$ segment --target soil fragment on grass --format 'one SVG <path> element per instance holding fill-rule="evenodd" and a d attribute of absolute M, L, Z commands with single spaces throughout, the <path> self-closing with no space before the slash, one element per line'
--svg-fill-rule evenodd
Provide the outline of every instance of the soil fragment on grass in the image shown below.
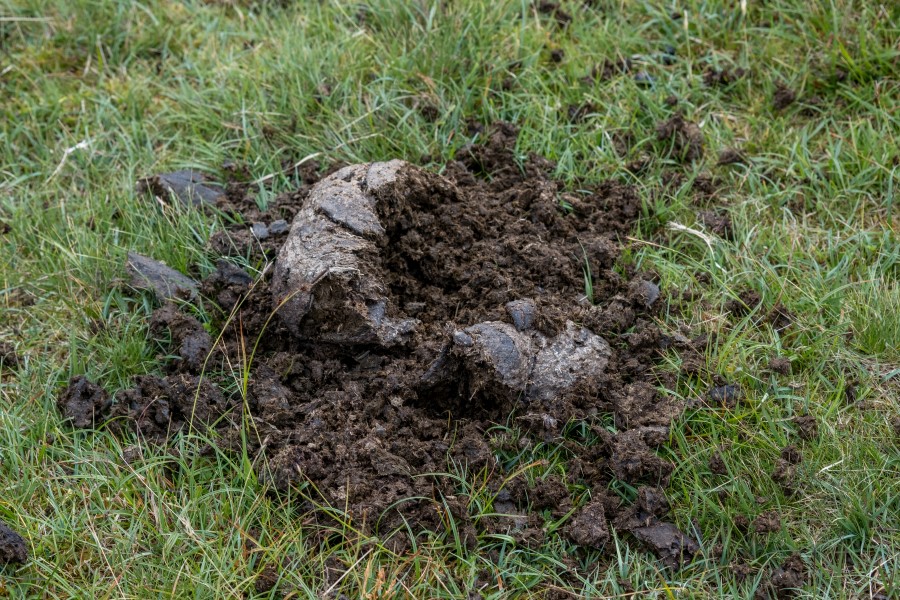
<path fill-rule="evenodd" d="M 747 289 L 741 292 L 737 298 L 730 301 L 726 304 L 725 309 L 736 317 L 743 317 L 754 311 L 762 302 L 761 296 L 756 291 Z"/>
<path fill-rule="evenodd" d="M 742 396 L 742 391 L 739 385 L 728 385 L 718 386 L 711 389 L 708 394 L 708 398 L 711 403 L 722 405 L 729 408 L 734 408 L 739 400 Z"/>
<path fill-rule="evenodd" d="M 681 112 L 677 113 L 667 120 L 656 124 L 656 134 L 658 140 L 671 143 L 675 156 L 684 161 L 696 161 L 703 157 L 705 140 L 702 132 L 697 124 L 686 119 Z"/>
<path fill-rule="evenodd" d="M 738 164 L 746 164 L 746 157 L 738 150 L 731 148 L 725 148 L 720 153 L 716 164 L 719 166 L 724 166 Z"/>
<path fill-rule="evenodd" d="M 797 491 L 796 474 L 796 466 L 784 458 L 779 458 L 771 475 L 772 479 L 780 486 L 786 494 L 791 495 Z"/>
<path fill-rule="evenodd" d="M 536 5 L 538 12 L 542 14 L 552 16 L 560 26 L 566 27 L 572 20 L 572 16 L 561 8 L 560 3 L 552 0 L 539 0 Z"/>
<path fill-rule="evenodd" d="M 815 417 L 811 415 L 807 415 L 803 416 L 797 416 L 792 419 L 792 422 L 797 429 L 798 435 L 804 440 L 811 440 L 818 436 L 818 426 Z"/>
<path fill-rule="evenodd" d="M 795 102 L 797 98 L 797 93 L 782 83 L 779 83 L 773 96 L 773 106 L 775 110 L 779 111 L 783 110 Z"/>
<path fill-rule="evenodd" d="M 138 193 L 151 193 L 162 202 L 166 202 L 173 196 L 179 200 L 182 204 L 190 206 L 214 205 L 226 195 L 224 189 L 216 183 L 210 182 L 204 174 L 193 170 L 180 170 L 173 172 L 156 175 L 140 180 L 137 185 Z"/>
<path fill-rule="evenodd" d="M 28 559 L 30 553 L 26 541 L 16 532 L 5 523 L 0 520 L 0 565 L 25 563 Z"/>
<path fill-rule="evenodd" d="M 19 367 L 20 359 L 12 343 L 6 342 L 0 342 L 0 370 L 14 370 Z"/>
<path fill-rule="evenodd" d="M 127 252 L 126 270 L 130 276 L 130 286 L 136 289 L 152 291 L 158 300 L 162 302 L 175 299 L 186 300 L 196 298 L 198 291 L 198 285 L 196 281 L 161 262 L 134 252 Z"/>
<path fill-rule="evenodd" d="M 603 503 L 598 501 L 593 501 L 580 509 L 566 529 L 567 536 L 576 544 L 584 547 L 603 548 L 611 537 L 605 514 Z"/>
<path fill-rule="evenodd" d="M 790 444 L 782 449 L 780 453 L 780 458 L 793 465 L 800 464 L 802 461 L 802 454 L 795 444 Z"/>
<path fill-rule="evenodd" d="M 704 82 L 707 87 L 729 86 L 745 76 L 748 73 L 746 69 L 739 67 L 733 70 L 727 68 L 721 69 L 722 70 L 711 67 L 704 72 L 703 77 Z"/>
<path fill-rule="evenodd" d="M 766 534 L 780 531 L 781 527 L 781 521 L 780 516 L 776 511 L 772 510 L 761 514 L 752 522 L 753 530 L 758 534 Z"/>
<path fill-rule="evenodd" d="M 702 211 L 697 215 L 701 223 L 716 235 L 724 239 L 733 240 L 733 225 L 732 220 L 729 215 L 715 211 Z"/>
<path fill-rule="evenodd" d="M 791 372 L 791 362 L 789 359 L 782 357 L 773 357 L 768 364 L 768 368 L 771 372 L 782 375 L 789 375 Z"/>
<path fill-rule="evenodd" d="M 708 465 L 711 472 L 717 475 L 727 475 L 728 471 L 720 450 L 716 450 L 710 457 Z"/>
<path fill-rule="evenodd" d="M 279 492 L 311 483 L 325 501 L 340 506 L 397 552 L 410 546 L 404 523 L 418 531 L 439 531 L 447 525 L 433 504 L 449 497 L 450 515 L 467 546 L 483 535 L 508 534 L 525 546 L 541 545 L 548 538 L 543 510 L 560 520 L 573 507 L 571 485 L 606 490 L 614 476 L 630 484 L 665 485 L 674 467 L 653 450 L 668 441 L 670 422 L 684 409 L 681 402 L 656 390 L 663 336 L 654 322 L 664 293 L 649 275 L 616 271 L 621 239 L 641 214 L 641 199 L 634 188 L 612 180 L 570 192 L 551 176 L 555 165 L 541 157 L 516 153 L 517 129 L 502 123 L 478 136 L 484 142 L 463 147 L 440 175 L 401 161 L 347 166 L 272 203 L 269 213 L 249 200 L 230 196 L 229 202 L 248 211 L 211 246 L 232 255 L 238 244 L 248 258 L 275 257 L 275 267 L 256 280 L 224 259 L 202 284 L 203 296 L 217 300 L 227 320 L 215 345 L 205 325 L 168 303 L 152 314 L 151 331 L 172 344 L 165 376 L 140 376 L 102 414 L 116 431 L 134 431 L 160 443 L 188 427 L 212 425 L 224 450 L 243 448 L 240 428 L 247 417 L 258 434 L 250 448 L 260 482 Z M 658 521 L 666 507 L 663 494 L 642 489 L 632 507 L 600 497 L 572 521 L 586 526 L 557 532 L 599 546 L 626 511 L 635 518 L 620 526 L 650 528 L 639 535 L 670 563 L 692 554 L 693 546 Z M 566 481 L 550 477 L 532 486 L 508 482 L 496 456 L 506 444 L 487 433 L 512 416 L 521 433 L 509 450 L 516 453 L 541 443 L 572 445 Z M 496 507 L 514 516 L 475 520 L 470 502 L 459 495 L 457 480 L 441 476 L 447 460 L 487 474 L 489 487 L 506 491 Z M 245 223 L 272 223 L 277 217 L 294 219 L 281 239 L 256 240 Z M 244 395 L 235 391 L 231 372 L 245 357 L 248 339 L 257 344 Z M 615 412 L 617 435 L 597 425 L 593 415 L 604 405 Z M 572 422 L 597 434 L 597 441 L 583 447 L 565 427 Z M 591 271 L 594 305 L 584 302 L 585 262 Z M 674 350 L 698 352 L 692 343 Z"/>
<path fill-rule="evenodd" d="M 779 600 L 792 598 L 798 594 L 806 583 L 807 571 L 802 559 L 798 554 L 793 554 L 785 560 L 783 564 L 773 572 L 768 582 L 761 585 L 756 594 L 756 598 L 762 599 L 771 598 Z"/>
<path fill-rule="evenodd" d="M 77 376 L 72 378 L 68 386 L 58 398 L 57 404 L 62 415 L 73 427 L 81 429 L 90 429 L 100 424 L 103 413 L 109 406 L 109 398 L 107 393 L 102 387 L 93 383 L 83 376 Z"/>
<path fill-rule="evenodd" d="M 682 532 L 673 524 L 665 522 L 656 522 L 646 526 L 633 528 L 629 531 L 637 539 L 665 565 L 674 571 L 690 560 L 701 549 L 695 540 Z"/>

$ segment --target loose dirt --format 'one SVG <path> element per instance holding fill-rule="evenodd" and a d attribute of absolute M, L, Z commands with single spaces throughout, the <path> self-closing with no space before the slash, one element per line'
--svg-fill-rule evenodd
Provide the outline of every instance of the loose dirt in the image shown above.
<path fill-rule="evenodd" d="M 395 549 L 409 548 L 406 525 L 417 531 L 442 531 L 452 519 L 463 543 L 473 549 L 486 534 L 506 532 L 524 546 L 536 545 L 559 533 L 578 547 L 606 548 L 613 528 L 641 543 L 673 569 L 699 552 L 698 543 L 666 520 L 668 505 L 662 492 L 674 468 L 654 451 L 668 440 L 669 426 L 684 407 L 655 388 L 661 381 L 654 364 L 664 350 L 697 353 L 696 343 L 664 337 L 654 322 L 664 294 L 649 275 L 636 273 L 619 263 L 621 241 L 640 214 L 641 202 L 634 188 L 612 181 L 570 192 L 550 176 L 554 165 L 539 157 L 516 158 L 516 129 L 503 124 L 491 128 L 484 143 L 462 149 L 439 176 L 401 161 L 348 166 L 279 199 L 268 211 L 258 211 L 231 185 L 223 207 L 245 212 L 245 223 L 293 222 L 290 230 L 253 242 L 251 225 L 236 226 L 210 242 L 214 251 L 274 260 L 257 281 L 224 259 L 200 287 L 202 297 L 222 309 L 211 330 L 222 332 L 218 342 L 198 320 L 168 303 L 154 313 L 150 327 L 175 356 L 164 376 L 144 376 L 110 402 L 103 391 L 80 377 L 60 397 L 60 409 L 79 428 L 102 423 L 162 443 L 187 427 L 213 427 L 223 448 L 239 449 L 246 431 L 261 481 L 280 491 L 298 487 L 309 501 L 347 510 L 361 529 L 378 534 Z M 541 475 L 540 465 L 517 460 L 541 443 L 561 447 L 566 477 Z M 464 467 L 476 478 L 492 508 L 477 511 L 468 488 L 444 473 Z M 694 136 L 689 124 L 680 119 L 672 128 L 690 154 Z M 612 491 L 632 486 L 637 496 Z"/>

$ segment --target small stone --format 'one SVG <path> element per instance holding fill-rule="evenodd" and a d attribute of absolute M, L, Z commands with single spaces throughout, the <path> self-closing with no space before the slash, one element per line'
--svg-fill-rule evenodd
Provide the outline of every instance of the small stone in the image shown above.
<path fill-rule="evenodd" d="M 655 78 L 642 70 L 634 75 L 634 80 L 636 84 L 640 87 L 652 87 L 655 83 Z"/>
<path fill-rule="evenodd" d="M 279 235 L 287 233 L 289 231 L 290 227 L 286 220 L 280 219 L 273 222 L 268 226 L 268 230 L 271 235 Z"/>
<path fill-rule="evenodd" d="M 225 196 L 224 189 L 216 183 L 210 182 L 204 174 L 193 170 L 182 170 L 173 172 L 155 175 L 138 181 L 136 188 L 138 193 L 151 193 L 163 202 L 168 201 L 173 196 L 184 205 L 190 206 L 213 205 Z"/>
<path fill-rule="evenodd" d="M 160 302 L 173 299 L 194 299 L 198 293 L 198 285 L 196 281 L 159 261 L 133 252 L 128 252 L 125 268 L 130 275 L 130 285 L 135 289 L 152 291 Z"/>
<path fill-rule="evenodd" d="M 252 234 L 259 240 L 263 240 L 269 238 L 270 232 L 268 228 L 265 224 L 260 222 L 252 223 L 251 230 Z"/>
<path fill-rule="evenodd" d="M 514 327 L 519 331 L 527 330 L 531 328 L 534 322 L 536 314 L 536 308 L 533 300 L 524 299 L 520 300 L 515 300 L 510 302 L 505 305 L 506 310 L 513 322 Z"/>
<path fill-rule="evenodd" d="M 474 340 L 470 335 L 465 332 L 461 331 L 456 331 L 453 336 L 454 343 L 460 346 L 466 347 L 470 347 L 474 345 Z"/>

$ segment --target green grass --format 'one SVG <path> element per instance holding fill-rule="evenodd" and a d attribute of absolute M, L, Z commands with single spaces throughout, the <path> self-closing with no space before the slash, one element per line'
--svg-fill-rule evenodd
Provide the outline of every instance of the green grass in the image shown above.
<path fill-rule="evenodd" d="M 34 557 L 27 565 L 0 569 L 0 593 L 35 597 L 252 597 L 256 575 L 267 565 L 281 564 L 279 589 L 300 597 L 463 597 L 476 588 L 483 598 L 540 597 L 565 588 L 580 596 L 608 597 L 634 590 L 658 598 L 751 598 L 760 578 L 792 552 L 800 552 L 810 572 L 801 598 L 856 598 L 900 594 L 900 445 L 892 424 L 900 412 L 900 218 L 900 10 L 895 3 L 750 1 L 745 15 L 737 2 L 563 2 L 575 20 L 564 30 L 525 1 L 364 4 L 233 0 L 0 0 L 0 232 L 0 341 L 13 344 L 21 358 L 20 368 L 0 374 L 0 517 L 27 537 Z M 203 438 L 184 437 L 174 452 L 143 447 L 139 459 L 123 461 L 137 447 L 104 433 L 71 432 L 55 410 L 55 396 L 71 375 L 85 373 L 112 391 L 127 387 L 133 375 L 158 371 L 160 348 L 147 338 L 146 319 L 152 307 L 119 286 L 125 252 L 130 248 L 203 276 L 213 265 L 203 243 L 223 223 L 192 210 L 161 209 L 134 193 L 135 179 L 165 169 L 194 166 L 218 175 L 225 160 L 241 163 L 258 179 L 318 151 L 327 160 L 361 161 L 431 156 L 438 165 L 468 141 L 465 120 L 484 121 L 509 120 L 522 128 L 518 150 L 553 158 L 564 181 L 618 179 L 636 184 L 647 206 L 623 258 L 659 275 L 670 300 L 661 327 L 718 336 L 708 358 L 712 373 L 742 386 L 746 394 L 733 412 L 700 403 L 713 377 L 681 378 L 672 393 L 691 403 L 663 453 L 677 465 L 669 493 L 679 525 L 702 536 L 705 554 L 679 573 L 660 571 L 656 561 L 616 538 L 610 561 L 597 554 L 574 554 L 559 541 L 530 551 L 500 537 L 480 540 L 489 553 L 470 553 L 451 533 L 434 537 L 405 556 L 394 556 L 331 507 L 335 520 L 326 526 L 290 499 L 272 497 L 238 456 L 198 454 Z M 683 166 L 655 136 L 655 124 L 673 114 L 669 95 L 706 136 L 705 159 Z M 588 84 L 581 79 L 603 60 L 637 55 L 656 83 L 644 89 L 627 74 Z M 797 494 L 787 497 L 769 476 L 782 446 L 796 442 L 802 451 Z M 735 225 L 733 242 L 666 228 L 671 221 L 704 232 L 698 211 L 725 206 Z M 774 508 L 782 513 L 783 531 L 766 536 L 741 532 L 732 520 Z M 725 87 L 706 88 L 701 75 L 710 67 L 748 68 L 751 74 Z M 747 289 L 761 294 L 763 306 L 740 319 L 729 315 L 725 305 Z M 554 472 L 553 448 L 535 448 L 516 458 L 522 466 L 541 458 L 531 476 Z M 818 436 L 799 441 L 790 418 L 810 414 L 818 421 Z M 771 98 L 780 82 L 798 91 L 798 103 L 775 111 Z M 778 302 L 793 315 L 791 327 L 778 331 L 764 316 Z M 738 146 L 752 164 L 716 167 L 717 153 Z M 261 203 L 298 182 L 279 173 L 260 194 Z M 775 355 L 792 360 L 790 376 L 774 376 L 765 367 Z M 596 107 L 582 122 L 570 124 L 566 107 L 589 102 Z M 706 198 L 691 186 L 700 175 L 716 178 L 714 197 Z M 711 475 L 707 459 L 720 447 L 729 475 Z M 651 159 L 645 173 L 632 176 L 624 166 L 641 155 Z M 470 501 L 489 513 L 492 499 L 473 487 Z M 729 564 L 750 564 L 751 577 L 738 583 Z M 658 56 L 668 44 L 677 48 L 677 63 L 666 66 Z M 432 123 L 416 108 L 425 102 L 439 110 Z M 664 184 L 673 171 L 686 175 L 680 184 Z M 549 61 L 553 49 L 565 52 L 561 64 Z M 689 289 L 693 299 L 677 302 L 675 293 Z"/>

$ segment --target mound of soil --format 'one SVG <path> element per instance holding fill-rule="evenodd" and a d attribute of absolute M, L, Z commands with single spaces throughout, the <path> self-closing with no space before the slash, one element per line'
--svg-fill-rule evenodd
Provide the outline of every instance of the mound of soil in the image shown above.
<path fill-rule="evenodd" d="M 453 519 L 462 541 L 473 548 L 485 533 L 508 532 L 525 545 L 540 544 L 547 534 L 544 517 L 569 522 L 552 528 L 577 545 L 602 549 L 610 538 L 610 527 L 630 534 L 674 568 L 698 551 L 698 543 L 664 520 L 668 507 L 660 488 L 666 486 L 673 467 L 653 451 L 667 441 L 670 422 L 683 410 L 678 402 L 657 392 L 654 364 L 663 348 L 678 348 L 680 342 L 663 337 L 653 322 L 662 294 L 652 279 L 619 266 L 620 240 L 639 215 L 641 202 L 633 187 L 610 181 L 571 194 L 549 176 L 553 165 L 537 156 L 517 161 L 515 128 L 495 125 L 484 144 L 463 148 L 440 176 L 401 161 L 346 166 L 313 185 L 276 202 L 277 214 L 254 213 L 249 221 L 267 222 L 292 215 L 291 231 L 279 239 L 274 266 L 257 282 L 226 261 L 201 286 L 201 294 L 223 308 L 220 343 L 194 318 L 168 304 L 154 313 L 152 329 L 168 336 L 174 358 L 165 377 L 143 376 L 109 406 L 101 393 L 79 380 L 65 392 L 59 407 L 77 411 L 76 426 L 96 422 L 100 410 L 112 425 L 161 442 L 190 425 L 216 428 L 222 447 L 239 449 L 242 430 L 249 431 L 260 479 L 279 491 L 301 487 L 309 499 L 347 510 L 361 528 L 378 534 L 400 550 L 408 545 L 405 523 L 415 530 L 440 531 Z M 515 459 L 542 441 L 562 447 L 568 479 L 535 476 Z M 489 491 L 494 511 L 476 512 L 456 479 L 442 474 L 464 465 Z M 244 398 L 229 371 L 249 354 L 257 343 Z M 636 499 L 613 493 L 617 479 L 639 489 Z M 247 227 L 229 232 L 235 239 L 247 235 Z M 242 248 L 217 242 L 216 248 Z"/>

